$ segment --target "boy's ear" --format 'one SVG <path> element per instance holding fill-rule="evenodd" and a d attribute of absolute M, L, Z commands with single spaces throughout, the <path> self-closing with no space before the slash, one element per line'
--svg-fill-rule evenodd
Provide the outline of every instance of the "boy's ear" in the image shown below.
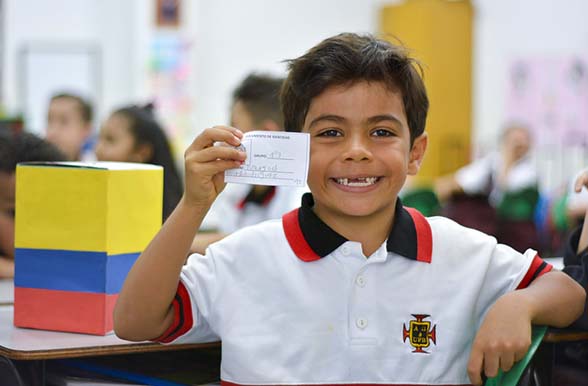
<path fill-rule="evenodd" d="M 409 156 L 408 175 L 416 175 L 419 170 L 424 157 L 428 142 L 428 136 L 426 132 L 423 132 L 420 136 L 415 139 L 410 152 Z"/>

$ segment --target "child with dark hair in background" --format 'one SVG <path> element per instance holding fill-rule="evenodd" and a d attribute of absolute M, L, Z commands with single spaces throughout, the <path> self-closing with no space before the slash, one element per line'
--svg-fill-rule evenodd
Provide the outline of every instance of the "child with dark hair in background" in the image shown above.
<path fill-rule="evenodd" d="M 80 96 L 68 93 L 61 93 L 53 96 L 50 100 L 47 119 L 46 136 L 47 141 L 55 145 L 66 155 L 68 160 L 73 161 L 87 160 L 90 153 L 91 155 L 91 147 L 93 110 L 91 104 L 86 100 Z"/>
<path fill-rule="evenodd" d="M 233 127 L 217 126 L 204 130 L 185 151 L 186 190 L 179 205 L 130 270 L 113 311 L 115 333 L 126 339 L 184 343 L 222 340 L 221 383 L 228 385 L 326 384 L 481 385 L 482 375 L 495 376 L 499 369 L 506 371 L 525 355 L 531 343 L 531 323 L 566 326 L 580 315 L 586 292 L 566 274 L 555 271 L 532 250 L 520 253 L 488 236 L 442 217 L 426 218 L 414 209 L 404 207 L 397 196 L 407 177 L 418 172 L 428 143 L 424 130 L 429 103 L 422 77 L 404 48 L 370 36 L 347 33 L 328 38 L 289 64 L 290 70 L 281 94 L 286 130 L 307 133 L 310 139 L 309 191 L 303 196 L 301 206 L 278 219 L 245 228 L 209 246 L 205 255 L 193 254 L 186 263 L 186 256 L 200 223 L 224 185 L 223 171 L 239 166 L 248 156 L 238 148 L 244 133 Z M 213 146 L 219 140 L 232 146 Z"/>
<path fill-rule="evenodd" d="M 53 145 L 31 133 L 25 132 L 14 134 L 7 132 L 0 132 L 0 277 L 14 277 L 14 230 L 16 166 L 18 162 L 43 161 L 61 161 L 66 160 L 66 156 Z"/>
<path fill-rule="evenodd" d="M 201 231 L 196 236 L 191 248 L 192 252 L 204 253 L 208 245 L 243 227 L 255 224 L 270 219 L 276 219 L 299 205 L 301 196 L 307 190 L 293 187 L 238 184 L 230 184 L 223 191 L 210 209 L 201 226 Z M 239 129 L 244 133 L 252 130 L 267 131 L 283 131 L 283 120 L 279 100 L 280 89 L 285 79 L 273 76 L 253 73 L 247 76 L 235 89 L 232 97 L 231 120 L 231 126 Z"/>
<path fill-rule="evenodd" d="M 162 127 L 156 120 L 153 113 L 153 106 L 149 104 L 145 107 L 129 106 L 117 109 L 108 117 L 102 125 L 95 151 L 97 160 L 103 161 L 148 163 L 163 166 L 164 172 L 163 217 L 164 222 L 174 209 L 182 195 L 183 189 L 181 178 L 174 160 L 168 139 Z"/>

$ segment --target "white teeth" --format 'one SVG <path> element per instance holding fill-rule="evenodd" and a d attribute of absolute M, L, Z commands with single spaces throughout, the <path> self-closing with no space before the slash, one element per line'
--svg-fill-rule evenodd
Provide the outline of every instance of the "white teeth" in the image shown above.
<path fill-rule="evenodd" d="M 352 187 L 364 187 L 372 185 L 376 183 L 378 179 L 378 177 L 364 177 L 362 178 L 355 178 L 351 179 L 347 178 L 337 178 L 336 181 L 339 184 Z"/>

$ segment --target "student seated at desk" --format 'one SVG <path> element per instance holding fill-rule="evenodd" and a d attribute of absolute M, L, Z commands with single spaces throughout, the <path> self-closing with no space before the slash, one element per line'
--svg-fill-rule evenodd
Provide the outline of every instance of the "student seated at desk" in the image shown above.
<path fill-rule="evenodd" d="M 18 134 L 13 134 L 9 132 L 0 132 L 0 278 L 14 278 L 14 231 L 15 197 L 16 167 L 18 162 L 39 161 L 64 161 L 67 157 L 59 151 L 56 147 L 31 133 L 25 132 Z"/>
<path fill-rule="evenodd" d="M 232 147 L 212 146 L 218 140 L 238 147 L 243 134 L 236 128 L 218 126 L 204 130 L 185 152 L 186 188 L 184 196 L 166 223 L 134 264 L 120 293 L 114 314 L 115 333 L 127 340 L 150 339 L 168 343 L 222 340 L 221 380 L 225 384 L 356 384 L 481 385 L 482 375 L 495 376 L 499 368 L 507 370 L 525 354 L 530 343 L 531 323 L 568 326 L 581 312 L 586 292 L 566 274 L 553 271 L 532 249 L 522 254 L 492 238 L 441 217 L 426 218 L 416 211 L 404 208 L 397 196 L 407 176 L 417 174 L 427 146 L 426 121 L 428 100 L 422 77 L 404 48 L 368 35 L 345 33 L 326 39 L 299 58 L 291 60 L 281 99 L 286 130 L 310 134 L 309 193 L 303 196 L 301 207 L 278 219 L 242 229 L 211 245 L 204 256 L 194 253 L 184 265 L 194 235 L 211 204 L 223 188 L 223 172 L 244 162 L 246 154 Z"/>
<path fill-rule="evenodd" d="M 133 162 L 154 164 L 162 166 L 164 170 L 163 217 L 163 222 L 168 217 L 177 204 L 182 194 L 183 188 L 181 179 L 172 154 L 170 144 L 164 130 L 154 117 L 153 105 L 149 104 L 144 107 L 128 106 L 117 109 L 108 117 L 102 125 L 96 147 L 96 156 L 99 161 Z"/>
<path fill-rule="evenodd" d="M 500 150 L 492 153 L 461 168 L 451 175 L 439 178 L 435 183 L 435 190 L 440 201 L 444 204 L 442 213 L 463 225 L 477 229 L 497 237 L 498 241 L 506 244 L 522 252 L 528 247 L 539 248 L 539 242 L 534 219 L 535 209 L 539 200 L 538 173 L 529 156 L 532 142 L 529 128 L 520 124 L 511 124 L 506 127 L 501 136 Z"/>
<path fill-rule="evenodd" d="M 279 219 L 282 215 L 298 206 L 303 190 L 291 187 L 238 184 L 229 184 L 215 201 L 201 225 L 201 231 L 196 236 L 191 248 L 192 252 L 204 253 L 208 245 L 243 227 L 271 219 Z M 254 130 L 265 131 L 283 131 L 283 120 L 279 102 L 280 89 L 283 82 L 282 78 L 253 73 L 247 76 L 236 88 L 233 93 L 233 100 L 231 112 L 231 126 L 240 129 L 243 133 Z"/>

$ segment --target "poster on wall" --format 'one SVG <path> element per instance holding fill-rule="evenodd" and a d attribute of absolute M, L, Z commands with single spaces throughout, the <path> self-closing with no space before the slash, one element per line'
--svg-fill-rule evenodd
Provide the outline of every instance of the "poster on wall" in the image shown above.
<path fill-rule="evenodd" d="M 527 123 L 532 129 L 537 145 L 541 147 L 568 147 L 575 146 L 588 147 L 588 59 L 579 57 L 568 57 L 564 58 L 528 58 L 514 60 L 509 68 L 506 104 L 506 120 Z"/>
<path fill-rule="evenodd" d="M 149 87 L 159 114 L 172 143 L 174 154 L 179 155 L 183 154 L 182 150 L 185 146 L 184 137 L 192 138 L 194 133 L 190 131 L 190 122 L 192 107 L 192 102 L 190 90 L 190 80 L 191 67 L 189 56 L 191 44 L 190 40 L 182 37 L 178 34 L 167 31 L 159 31 L 152 39 L 150 48 L 149 69 Z"/>

